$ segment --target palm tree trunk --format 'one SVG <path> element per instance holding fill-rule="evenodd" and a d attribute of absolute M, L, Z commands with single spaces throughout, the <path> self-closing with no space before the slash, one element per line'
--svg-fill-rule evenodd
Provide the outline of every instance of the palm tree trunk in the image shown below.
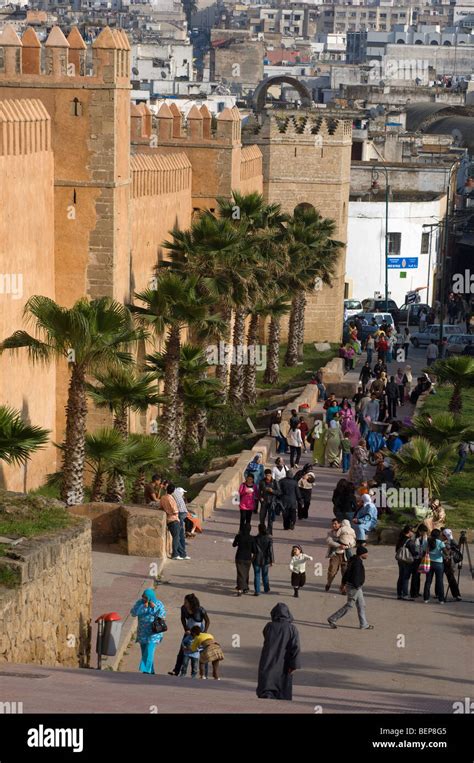
<path fill-rule="evenodd" d="M 256 384 L 256 370 L 255 347 L 258 338 L 259 316 L 255 314 L 251 314 L 247 337 L 247 354 L 248 352 L 247 364 L 244 369 L 244 382 L 243 397 L 244 401 L 254 405 L 257 399 Z"/>
<path fill-rule="evenodd" d="M 145 473 L 145 469 L 139 469 L 139 470 L 133 484 L 132 491 L 131 499 L 134 504 L 143 504 L 144 502 Z"/>
<path fill-rule="evenodd" d="M 202 408 L 197 411 L 197 417 L 199 447 L 202 448 L 206 447 L 207 429 L 208 424 L 207 419 L 208 419 L 206 410 Z"/>
<path fill-rule="evenodd" d="M 114 429 L 120 433 L 123 439 L 127 438 L 129 433 L 128 428 L 128 411 L 126 406 L 122 405 L 119 411 L 117 411 L 114 417 L 114 424 L 113 422 Z"/>
<path fill-rule="evenodd" d="M 268 348 L 267 367 L 264 374 L 264 382 L 268 384 L 277 384 L 279 377 L 279 359 L 281 319 L 273 316 L 270 321 L 268 344 Z"/>
<path fill-rule="evenodd" d="M 109 479 L 107 487 L 107 498 L 112 502 L 123 502 L 125 495 L 125 484 L 123 476 L 117 473 L 113 473 Z M 118 412 L 116 412 L 114 419 L 114 429 L 119 432 L 124 440 L 128 437 L 128 424 L 127 407 L 123 404 Z"/>
<path fill-rule="evenodd" d="M 178 396 L 179 374 L 180 346 L 180 330 L 179 326 L 172 326 L 168 334 L 165 353 L 166 357 L 164 379 L 164 393 L 167 399 L 160 421 L 160 429 L 163 437 L 170 447 L 170 456 L 175 459 L 179 451 L 177 435 Z"/>
<path fill-rule="evenodd" d="M 98 467 L 94 477 L 93 482 L 91 488 L 91 502 L 100 502 L 103 497 L 102 491 L 103 471 Z"/>
<path fill-rule="evenodd" d="M 181 397 L 178 395 L 177 410 L 176 433 L 176 461 L 179 462 L 182 460 L 185 448 L 185 423 L 184 403 Z"/>
<path fill-rule="evenodd" d="M 227 401 L 229 381 L 229 364 L 226 362 L 225 353 L 223 358 L 219 352 L 218 362 L 215 373 L 216 377 L 220 382 L 222 387 L 221 391 L 219 395 L 223 403 Z M 230 307 L 224 306 L 220 311 L 222 321 L 228 328 L 231 324 L 232 311 Z M 222 334 L 221 340 L 222 344 L 221 346 L 225 348 L 229 346 L 230 338 L 230 327 Z"/>
<path fill-rule="evenodd" d="M 299 361 L 303 360 L 304 341 L 305 333 L 305 315 L 307 300 L 306 296 L 306 292 L 302 291 L 300 297 L 299 313 L 298 330 L 298 357 Z"/>
<path fill-rule="evenodd" d="M 198 420 L 196 415 L 196 411 L 192 410 L 189 414 L 186 421 L 185 448 L 186 453 L 189 454 L 196 452 L 199 448 L 199 433 Z"/>
<path fill-rule="evenodd" d="M 300 296 L 299 294 L 293 298 L 291 305 L 291 309 L 289 321 L 287 347 L 285 358 L 285 366 L 290 367 L 296 366 L 298 362 L 298 342 L 299 338 L 298 329 L 298 309 Z"/>
<path fill-rule="evenodd" d="M 453 392 L 448 406 L 449 411 L 454 414 L 460 414 L 462 411 L 462 397 L 461 390 L 460 386 L 455 384 L 453 388 Z"/>
<path fill-rule="evenodd" d="M 63 474 L 63 479 L 61 487 L 61 498 L 69 505 L 82 504 L 84 497 L 84 479 L 85 445 L 87 407 L 87 398 L 85 388 L 85 374 L 83 369 L 73 364 L 68 393 L 68 399 L 66 409 L 66 429 L 62 470 Z"/>
<path fill-rule="evenodd" d="M 231 403 L 239 408 L 242 406 L 243 390 L 243 353 L 245 333 L 245 317 L 247 312 L 245 308 L 239 308 L 235 310 L 233 336 L 233 362 L 230 369 L 230 377 L 229 398 Z"/>

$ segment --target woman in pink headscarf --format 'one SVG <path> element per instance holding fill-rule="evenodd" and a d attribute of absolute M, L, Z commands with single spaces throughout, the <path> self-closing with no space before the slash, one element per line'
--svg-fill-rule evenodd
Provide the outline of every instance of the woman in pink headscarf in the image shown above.
<path fill-rule="evenodd" d="M 347 398 L 343 398 L 340 407 L 339 415 L 341 428 L 342 432 L 349 432 L 350 436 L 351 447 L 357 447 L 361 435 L 360 430 L 355 420 L 355 414 Z"/>

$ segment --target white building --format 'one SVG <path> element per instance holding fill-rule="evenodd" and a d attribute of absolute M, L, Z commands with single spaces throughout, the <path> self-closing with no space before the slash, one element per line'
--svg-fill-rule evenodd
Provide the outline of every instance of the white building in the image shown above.
<path fill-rule="evenodd" d="M 137 80 L 146 85 L 151 92 L 162 92 L 167 94 L 177 92 L 173 85 L 178 81 L 188 82 L 193 79 L 193 49 L 192 44 L 166 41 L 162 43 L 150 44 L 133 44 L 132 49 L 132 79 Z"/>
<path fill-rule="evenodd" d="M 423 302 L 432 303 L 434 276 L 436 270 L 438 242 L 437 229 L 422 226 L 435 224 L 445 216 L 446 198 L 443 194 L 430 193 L 404 194 L 398 193 L 389 202 L 389 264 L 388 277 L 390 297 L 399 305 L 404 303 L 407 292 L 416 289 L 425 289 L 419 293 Z M 349 204 L 348 239 L 346 262 L 346 279 L 348 295 L 360 300 L 374 297 L 376 292 L 385 293 L 385 201 L 359 200 L 357 196 L 352 196 Z"/>

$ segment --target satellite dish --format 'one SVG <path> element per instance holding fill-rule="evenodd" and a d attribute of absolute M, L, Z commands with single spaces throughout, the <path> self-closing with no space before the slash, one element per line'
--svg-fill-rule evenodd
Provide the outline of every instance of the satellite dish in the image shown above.
<path fill-rule="evenodd" d="M 350 108 L 354 108 L 354 100 L 350 99 L 348 101 L 348 107 Z"/>
<path fill-rule="evenodd" d="M 166 72 L 162 71 L 161 72 L 161 76 L 164 80 L 165 79 L 167 75 L 166 76 Z"/>
<path fill-rule="evenodd" d="M 458 146 L 462 144 L 463 140 L 463 137 L 461 132 L 458 128 L 454 128 L 451 132 L 453 138 L 455 142 Z"/>
<path fill-rule="evenodd" d="M 371 118 L 375 118 L 377 115 L 377 109 L 375 108 L 371 108 L 369 112 L 369 114 Z"/>
<path fill-rule="evenodd" d="M 133 75 L 137 76 L 139 75 L 139 71 L 137 67 L 133 67 L 132 70 Z"/>
<path fill-rule="evenodd" d="M 377 116 L 378 115 L 380 115 L 381 116 L 385 114 L 385 107 L 381 104 L 376 107 Z"/>

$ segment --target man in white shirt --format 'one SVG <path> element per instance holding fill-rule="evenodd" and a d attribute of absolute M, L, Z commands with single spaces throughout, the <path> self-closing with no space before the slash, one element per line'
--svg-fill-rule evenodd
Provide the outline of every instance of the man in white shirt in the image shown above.
<path fill-rule="evenodd" d="M 434 342 L 432 338 L 428 344 L 427 351 L 427 362 L 428 366 L 432 365 L 438 358 L 439 354 L 438 346 Z"/>

